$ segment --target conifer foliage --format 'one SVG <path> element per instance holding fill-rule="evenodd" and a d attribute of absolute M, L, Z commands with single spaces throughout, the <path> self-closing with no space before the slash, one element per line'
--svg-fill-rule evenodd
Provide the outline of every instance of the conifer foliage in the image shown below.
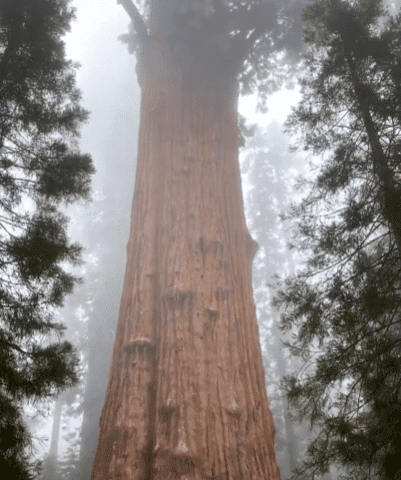
<path fill-rule="evenodd" d="M 67 0 L 3 0 L 0 5 L 0 295 L 0 470 L 4 478 L 27 479 L 32 475 L 26 448 L 30 443 L 30 435 L 23 422 L 22 402 L 34 402 L 51 397 L 77 381 L 77 356 L 70 342 L 60 340 L 64 327 L 55 320 L 55 309 L 62 305 L 65 295 L 70 292 L 78 279 L 66 270 L 66 264 L 76 264 L 80 258 L 80 245 L 70 243 L 67 233 L 67 219 L 59 207 L 89 196 L 90 178 L 94 172 L 91 157 L 79 153 L 76 143 L 79 125 L 87 119 L 87 113 L 79 104 L 80 94 L 75 85 L 76 65 L 66 60 L 63 38 L 75 13 Z"/>
<path fill-rule="evenodd" d="M 400 236 L 401 214 L 401 135 L 401 15 L 390 17 L 379 0 L 316 0 L 304 11 L 305 39 L 309 48 L 305 62 L 308 71 L 302 81 L 303 99 L 288 120 L 288 129 L 299 134 L 300 144 L 322 158 L 316 178 L 311 182 L 309 195 L 299 205 L 294 207 L 290 216 L 298 221 L 296 246 L 309 258 L 304 269 L 284 282 L 276 301 L 283 309 L 281 327 L 294 333 L 293 341 L 289 342 L 291 353 L 305 360 L 305 369 L 285 378 L 289 398 L 298 409 L 300 417 L 310 417 L 312 424 L 320 427 L 320 434 L 309 446 L 309 458 L 297 471 L 297 478 L 314 478 L 334 462 L 347 467 L 348 478 L 401 478 L 401 374 L 400 285 L 401 251 Z"/>

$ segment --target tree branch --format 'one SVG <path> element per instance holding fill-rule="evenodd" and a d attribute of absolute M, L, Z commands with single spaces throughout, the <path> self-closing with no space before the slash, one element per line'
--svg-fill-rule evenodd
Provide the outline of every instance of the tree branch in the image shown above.
<path fill-rule="evenodd" d="M 146 46 L 145 45 L 149 39 L 148 28 L 139 11 L 136 6 L 132 0 L 117 0 L 117 3 L 122 5 L 125 10 L 130 17 L 134 25 L 138 38 L 138 39 L 142 46 Z"/>

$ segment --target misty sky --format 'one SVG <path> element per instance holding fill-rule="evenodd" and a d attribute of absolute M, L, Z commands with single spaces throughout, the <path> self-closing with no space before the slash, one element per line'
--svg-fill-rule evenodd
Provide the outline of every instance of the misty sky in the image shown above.
<path fill-rule="evenodd" d="M 140 105 L 140 91 L 136 81 L 135 64 L 135 57 L 129 54 L 127 47 L 118 40 L 118 36 L 127 32 L 130 19 L 121 5 L 117 4 L 117 0 L 73 0 L 72 4 L 76 9 L 76 20 L 72 25 L 72 31 L 66 36 L 67 54 L 68 58 L 81 64 L 77 77 L 79 87 L 83 93 L 82 105 L 91 112 L 89 122 L 81 130 L 81 150 L 92 155 L 97 172 L 93 184 L 94 191 L 106 195 L 111 172 L 122 177 L 122 182 L 126 182 L 127 176 L 132 178 L 132 185 L 135 174 L 136 155 Z M 269 112 L 265 115 L 255 113 L 256 101 L 250 97 L 240 99 L 240 110 L 251 122 L 266 125 L 275 119 L 282 123 L 290 111 L 291 104 L 295 104 L 299 97 L 297 90 L 277 92 L 270 98 L 268 104 Z M 117 167 L 127 156 L 132 158 L 132 170 L 123 172 Z M 115 168 L 110 169 L 110 162 L 115 163 Z M 85 243 L 85 239 L 78 239 Z"/>
<path fill-rule="evenodd" d="M 78 86 L 82 92 L 82 106 L 91 112 L 89 121 L 81 130 L 80 148 L 82 152 L 91 154 L 97 171 L 93 181 L 94 199 L 112 197 L 116 208 L 127 209 L 127 222 L 123 227 L 126 237 L 123 241 L 126 245 L 128 237 L 130 214 L 129 204 L 133 195 L 133 187 L 135 174 L 140 105 L 140 91 L 136 81 L 135 64 L 135 57 L 129 54 L 127 47 L 118 40 L 118 36 L 128 32 L 129 18 L 122 6 L 117 4 L 117 0 L 73 0 L 72 4 L 76 9 L 76 20 L 72 25 L 71 31 L 65 38 L 68 58 L 82 64 L 77 76 Z M 255 113 L 256 102 L 249 97 L 240 100 L 240 111 L 252 122 L 265 126 L 273 120 L 283 122 L 290 111 L 291 104 L 295 104 L 300 97 L 296 90 L 279 92 L 270 98 L 268 104 L 269 112 L 265 115 Z M 89 242 L 84 233 L 85 220 L 83 216 L 78 218 L 72 218 L 71 236 L 86 246 Z M 51 421 L 50 424 L 38 434 L 50 437 Z M 39 449 L 44 454 L 48 453 L 49 443 L 45 441 Z M 59 455 L 63 453 L 64 441 L 60 438 Z M 116 184 L 120 190 L 116 193 Z M 121 197 L 121 203 L 115 200 Z M 128 171 L 126 165 L 132 166 Z M 245 192 L 248 186 L 244 185 Z"/>
<path fill-rule="evenodd" d="M 114 142 L 123 141 L 123 132 L 128 133 L 127 127 L 134 133 L 138 125 L 138 119 L 140 99 L 135 72 L 135 56 L 129 55 L 127 47 L 120 42 L 117 37 L 128 31 L 129 18 L 122 6 L 117 4 L 117 0 L 73 0 L 72 4 L 77 8 L 77 20 L 72 25 L 72 30 L 66 38 L 68 57 L 82 65 L 78 75 L 79 86 L 83 93 L 83 105 L 91 111 L 90 123 L 83 131 L 83 143 L 95 155 L 103 143 L 105 132 L 107 140 Z M 240 100 L 240 111 L 254 122 L 258 122 L 265 125 L 275 119 L 282 123 L 290 110 L 290 106 L 296 102 L 299 97 L 296 90 L 290 91 L 286 90 L 273 95 L 268 102 L 269 113 L 265 115 L 255 114 L 255 102 L 250 96 Z M 113 122 L 117 122 L 121 128 L 121 137 L 117 139 L 107 136 Z M 133 141 L 128 140 L 130 149 Z"/>
<path fill-rule="evenodd" d="M 129 18 L 123 7 L 114 0 L 72 0 L 72 4 L 76 9 L 76 21 L 72 23 L 72 30 L 65 38 L 68 58 L 82 64 L 77 76 L 78 86 L 82 92 L 82 106 L 91 112 L 88 123 L 81 128 L 80 150 L 91 155 L 97 172 L 93 180 L 94 199 L 103 198 L 113 198 L 113 205 L 126 211 L 126 224 L 122 226 L 122 242 L 127 243 L 130 217 L 130 203 L 132 199 L 136 164 L 140 103 L 140 90 L 136 80 L 135 65 L 135 56 L 128 54 L 128 48 L 118 40 L 118 36 L 128 32 Z M 280 91 L 271 96 L 267 104 L 269 111 L 264 115 L 255 113 L 256 100 L 249 97 L 241 98 L 239 104 L 240 112 L 245 115 L 250 123 L 257 123 L 263 128 L 274 120 L 283 123 L 290 112 L 291 105 L 295 105 L 300 98 L 299 89 Z M 85 214 L 72 220 L 71 234 L 74 241 L 78 240 L 85 248 L 90 242 L 85 236 Z M 51 438 L 52 416 L 50 422 L 36 435 Z M 38 456 L 42 457 L 48 453 L 50 443 L 47 441 L 38 447 Z M 64 453 L 67 444 L 60 436 L 59 456 Z M 90 216 L 91 209 L 89 205 L 86 215 Z M 247 192 L 246 182 L 243 186 L 243 192 Z M 71 423 L 70 430 L 75 427 Z"/>

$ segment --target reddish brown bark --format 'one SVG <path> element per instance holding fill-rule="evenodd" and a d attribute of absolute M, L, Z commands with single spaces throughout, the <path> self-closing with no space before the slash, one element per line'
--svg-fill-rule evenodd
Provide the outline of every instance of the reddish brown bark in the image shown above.
<path fill-rule="evenodd" d="M 251 264 L 256 248 L 247 231 L 244 218 L 238 161 L 237 90 L 233 81 L 202 78 L 200 70 L 189 80 L 172 58 L 167 43 L 153 38 L 150 46 L 148 75 L 144 80 L 137 174 L 127 255 L 127 266 L 107 396 L 102 416 L 99 444 L 92 473 L 92 480 L 120 479 L 212 479 L 277 480 L 281 479 L 275 451 L 273 419 L 268 404 L 251 283 Z"/>

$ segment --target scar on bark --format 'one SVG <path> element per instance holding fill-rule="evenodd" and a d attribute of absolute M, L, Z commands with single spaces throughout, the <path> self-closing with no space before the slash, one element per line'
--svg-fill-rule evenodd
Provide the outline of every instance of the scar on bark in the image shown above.
<path fill-rule="evenodd" d="M 231 419 L 239 421 L 242 418 L 243 414 L 242 408 L 241 410 L 236 403 L 233 403 L 233 404 L 226 408 L 226 411 L 228 415 L 229 415 Z"/>
<path fill-rule="evenodd" d="M 116 428 L 111 431 L 106 437 L 103 442 L 103 447 L 104 449 L 103 454 L 105 462 L 107 465 L 111 462 L 113 450 L 113 446 L 115 442 L 121 439 L 122 435 L 120 428 Z M 124 437 L 126 438 L 128 434 L 127 432 L 124 432 Z"/>
<path fill-rule="evenodd" d="M 210 252 L 218 256 L 222 256 L 224 248 L 224 246 L 222 242 L 218 240 L 207 241 L 204 236 L 201 236 L 197 245 L 203 255 L 205 255 Z"/>
<path fill-rule="evenodd" d="M 219 315 L 219 313 L 216 309 L 210 308 L 206 309 L 205 310 L 205 314 L 206 314 L 208 318 L 210 323 L 214 322 L 218 319 Z"/>
<path fill-rule="evenodd" d="M 195 460 L 187 456 L 173 456 L 171 460 L 171 469 L 176 475 L 180 475 L 189 474 L 195 470 L 196 465 Z"/>
<path fill-rule="evenodd" d="M 216 298 L 216 300 L 220 301 L 224 301 L 228 299 L 230 295 L 230 293 L 229 289 L 218 287 L 218 288 L 215 294 Z"/>
<path fill-rule="evenodd" d="M 191 304 L 197 293 L 193 290 L 189 290 L 183 291 L 177 290 L 172 293 L 168 293 L 163 296 L 163 298 L 167 304 L 171 309 L 177 308 L 182 309 L 184 306 L 184 304 L 188 299 Z"/>
<path fill-rule="evenodd" d="M 124 345 L 124 350 L 126 354 L 134 354 L 136 353 L 141 354 L 149 358 L 153 358 L 155 353 L 155 345 L 148 338 L 144 337 L 138 337 L 132 341 L 131 341 Z"/>
<path fill-rule="evenodd" d="M 163 472 L 169 473 L 173 472 L 177 477 L 189 474 L 199 467 L 201 467 L 199 460 L 189 447 L 189 443 L 187 437 L 184 418 L 180 406 L 169 399 L 159 409 L 159 416 L 164 425 L 163 432 L 165 438 L 170 444 L 172 433 L 176 433 L 178 436 L 173 447 L 162 448 L 160 444 L 156 446 L 157 457 L 159 463 L 158 468 Z M 175 422 L 178 422 L 177 428 L 173 431 L 170 424 L 175 416 Z"/>
<path fill-rule="evenodd" d="M 176 406 L 174 405 L 165 405 L 159 408 L 159 414 L 163 422 L 164 421 L 168 421 L 172 418 L 171 417 L 176 409 Z"/>
<path fill-rule="evenodd" d="M 201 471 L 201 464 L 198 459 L 187 455 L 177 455 L 173 454 L 168 451 L 166 451 L 159 454 L 158 459 L 159 460 L 158 469 L 162 475 L 164 474 L 170 478 L 172 473 L 173 477 L 171 478 L 180 478 L 184 475 L 189 475 L 194 474 L 195 470 Z"/>

